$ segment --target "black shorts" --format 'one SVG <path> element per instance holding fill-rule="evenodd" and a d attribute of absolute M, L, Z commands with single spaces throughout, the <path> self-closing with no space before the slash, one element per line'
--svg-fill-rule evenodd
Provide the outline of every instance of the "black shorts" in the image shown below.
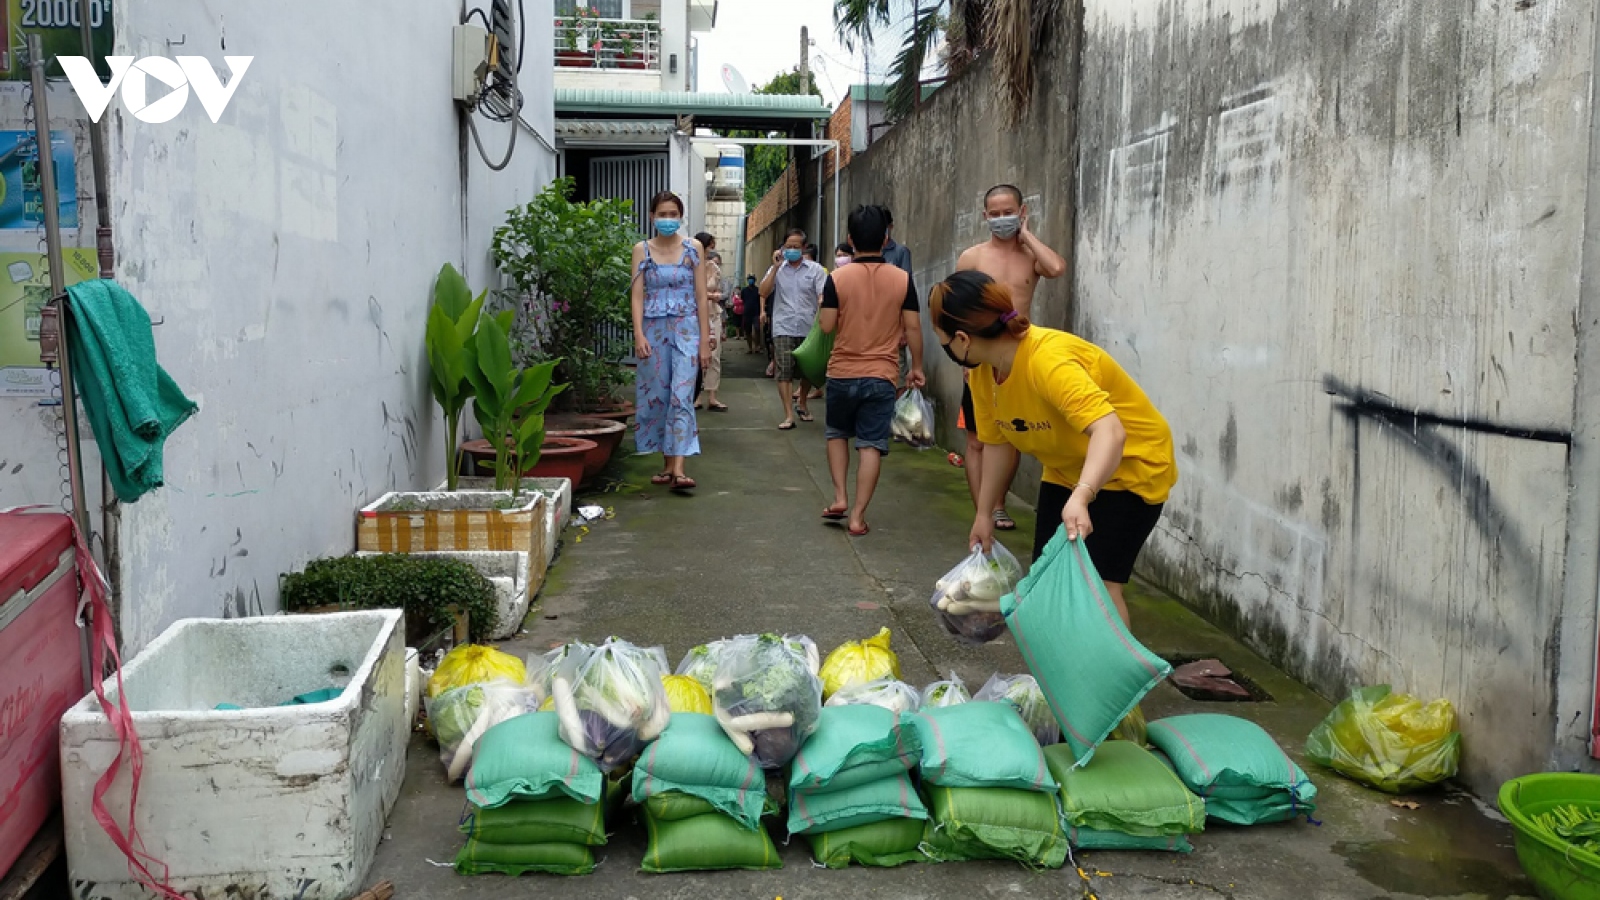
<path fill-rule="evenodd" d="M 969 384 L 964 382 L 961 406 L 965 430 L 971 434 L 977 434 L 977 429 L 973 400 Z"/>
<path fill-rule="evenodd" d="M 1103 490 L 1088 507 L 1093 530 L 1085 542 L 1088 553 L 1102 579 L 1110 583 L 1125 584 L 1131 579 L 1137 558 L 1160 517 L 1165 504 L 1150 504 L 1138 495 L 1127 491 Z M 1040 482 L 1033 556 L 1036 561 L 1048 542 L 1062 526 L 1063 510 L 1071 495 L 1071 488 L 1049 482 Z"/>

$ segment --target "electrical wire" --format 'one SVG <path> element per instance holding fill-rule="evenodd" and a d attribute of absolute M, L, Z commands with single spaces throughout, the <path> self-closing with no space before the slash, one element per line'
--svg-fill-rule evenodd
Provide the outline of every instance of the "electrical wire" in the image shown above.
<path fill-rule="evenodd" d="M 464 15 L 462 20 L 462 24 L 469 22 L 473 15 L 477 15 L 482 22 L 485 30 L 493 30 L 486 15 L 481 8 L 474 8 Z"/>
<path fill-rule="evenodd" d="M 508 75 L 503 75 L 498 68 L 491 76 L 493 84 L 486 83 L 475 104 L 463 106 L 463 113 L 475 147 L 486 166 L 492 171 L 502 171 L 508 167 L 513 158 L 521 126 L 520 115 L 524 105 L 524 98 L 518 86 L 518 75 L 521 65 L 520 49 L 515 66 L 511 67 Z M 504 157 L 497 163 L 492 160 L 485 148 L 474 117 L 479 112 L 489 121 L 508 122 L 512 128 Z M 523 1 L 518 1 L 519 44 L 525 43 L 526 23 Z M 490 33 L 494 34 L 493 26 L 480 8 L 476 8 L 463 17 L 463 24 L 476 12 Z"/>

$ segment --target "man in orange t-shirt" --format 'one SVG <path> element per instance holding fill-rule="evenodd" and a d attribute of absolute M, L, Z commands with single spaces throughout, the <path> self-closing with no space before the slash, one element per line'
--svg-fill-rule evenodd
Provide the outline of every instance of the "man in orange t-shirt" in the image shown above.
<path fill-rule="evenodd" d="M 863 516 L 877 484 L 882 457 L 889 452 L 890 432 L 900 370 L 899 349 L 904 338 L 912 354 L 912 367 L 906 379 L 908 387 L 923 387 L 922 346 L 918 299 L 912 277 L 883 258 L 888 226 L 886 211 L 874 206 L 861 206 L 848 218 L 848 235 L 855 252 L 854 262 L 835 271 L 825 283 L 820 318 L 821 331 L 836 336 L 828 365 L 826 428 L 829 467 L 835 491 L 834 503 L 821 514 L 825 520 L 846 520 L 851 536 L 863 536 L 870 530 Z M 859 458 L 854 506 L 848 502 L 846 491 L 849 457 L 848 441 L 854 438 Z"/>

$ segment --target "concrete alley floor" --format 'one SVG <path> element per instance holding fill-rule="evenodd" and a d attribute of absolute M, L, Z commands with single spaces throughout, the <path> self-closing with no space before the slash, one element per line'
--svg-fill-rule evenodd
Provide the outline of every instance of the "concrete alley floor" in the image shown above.
<path fill-rule="evenodd" d="M 1027 671 L 1009 637 L 976 650 L 959 645 L 939 630 L 927 605 L 934 581 L 962 557 L 971 514 L 964 477 L 940 452 L 893 451 L 868 516 L 872 534 L 856 540 L 817 517 L 831 496 L 822 435 L 822 403 L 811 404 L 817 421 L 782 434 L 776 388 L 734 341 L 722 395 L 733 411 L 700 415 L 703 455 L 689 463 L 700 488 L 688 498 L 648 485 L 660 457 L 621 457 L 609 474 L 622 483 L 613 493 L 586 498 L 615 512 L 576 542 L 572 531 L 522 635 L 500 647 L 522 657 L 576 638 L 596 642 L 613 634 L 643 645 L 663 645 L 674 666 L 690 647 L 714 638 L 759 631 L 809 634 L 822 652 L 889 625 L 906 681 L 918 686 L 957 671 L 974 691 L 992 674 Z M 1039 872 L 1004 863 L 915 864 L 893 869 L 824 870 L 813 865 L 804 838 L 788 843 L 782 871 L 649 875 L 636 871 L 645 846 L 643 825 L 619 824 L 596 873 L 583 878 L 459 876 L 447 867 L 464 841 L 455 829 L 464 801 L 462 787 L 446 784 L 435 746 L 420 734 L 411 741 L 406 781 L 368 882 L 391 879 L 405 898 L 822 898 L 971 898 L 992 896 L 1278 900 L 1285 898 L 1533 897 L 1511 850 L 1511 830 L 1459 791 L 1420 795 L 1414 812 L 1303 760 L 1304 738 L 1331 706 L 1166 595 L 1136 585 L 1130 594 L 1135 634 L 1163 657 L 1218 657 L 1272 695 L 1272 703 L 1198 704 L 1164 683 L 1143 704 L 1148 718 L 1214 710 L 1259 722 L 1304 766 L 1319 788 L 1317 826 L 1303 822 L 1243 829 L 1209 823 L 1191 855 L 1096 852 L 1079 854 L 1079 868 Z M 1018 508 L 1019 529 L 1006 543 L 1025 561 L 1031 545 L 1032 519 Z"/>

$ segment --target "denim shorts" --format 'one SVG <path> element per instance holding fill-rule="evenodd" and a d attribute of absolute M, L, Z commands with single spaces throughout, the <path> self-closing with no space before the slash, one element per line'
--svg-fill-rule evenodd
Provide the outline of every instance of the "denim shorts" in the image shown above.
<path fill-rule="evenodd" d="M 869 378 L 828 379 L 826 399 L 825 432 L 828 440 L 855 439 L 857 449 L 872 448 L 887 456 L 889 450 L 892 417 L 897 392 L 893 383 L 884 378 Z"/>

